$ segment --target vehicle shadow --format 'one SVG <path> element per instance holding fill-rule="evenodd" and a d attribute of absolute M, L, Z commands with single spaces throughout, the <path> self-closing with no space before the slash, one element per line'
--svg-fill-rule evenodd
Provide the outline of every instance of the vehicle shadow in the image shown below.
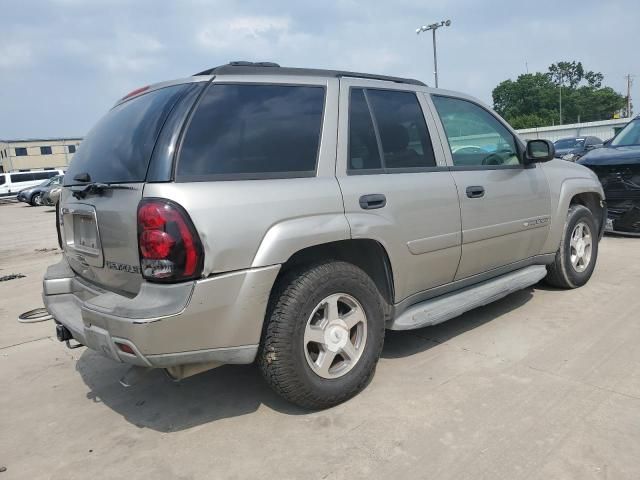
<path fill-rule="evenodd" d="M 395 331 L 387 330 L 385 338 L 385 342 L 382 357 L 387 359 L 400 358 L 412 355 L 426 351 L 459 335 L 476 328 L 522 306 L 533 297 L 533 286 L 511 294 L 497 301 L 485 306 L 474 309 L 460 316 L 437 325 L 414 330 L 402 331 Z M 539 289 L 539 284 L 534 287 Z"/>
<path fill-rule="evenodd" d="M 303 409 L 293 406 L 275 394 L 264 381 L 256 365 L 227 365 L 175 382 L 170 379 L 160 370 L 152 370 L 135 385 L 125 388 L 118 381 L 127 372 L 128 367 L 114 362 L 87 348 L 78 361 L 76 368 L 90 390 L 87 394 L 87 398 L 97 403 L 102 403 L 121 415 L 129 422 L 141 428 L 148 428 L 162 432 L 180 431 L 226 418 L 241 416 L 254 412 L 262 405 L 286 414 L 295 415 L 311 413 Z"/>
<path fill-rule="evenodd" d="M 86 394 L 88 399 L 105 405 L 139 428 L 148 428 L 162 432 L 180 431 L 219 420 L 249 414 L 255 411 L 262 405 L 287 415 L 305 415 L 313 412 L 292 405 L 279 397 L 269 388 L 255 365 L 226 365 L 194 376 L 178 382 L 172 382 L 161 370 L 152 370 L 135 385 L 125 388 L 118 381 L 127 371 L 129 367 L 114 362 L 93 351 L 86 349 L 75 366 L 90 391 Z M 526 303 L 532 296 L 532 289 L 527 289 L 512 294 L 490 305 L 476 309 L 457 318 L 436 326 L 406 332 L 388 331 L 382 355 L 384 359 L 406 357 L 429 349 L 438 344 L 492 320 Z"/>

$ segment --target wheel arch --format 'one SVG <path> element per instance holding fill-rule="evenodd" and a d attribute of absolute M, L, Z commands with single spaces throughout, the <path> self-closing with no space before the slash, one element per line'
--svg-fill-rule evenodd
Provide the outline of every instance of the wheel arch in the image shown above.
<path fill-rule="evenodd" d="M 557 194 L 552 196 L 552 201 L 556 206 L 553 214 L 551 227 L 546 241 L 542 253 L 552 253 L 556 252 L 559 246 L 568 212 L 571 205 L 582 205 L 588 208 L 594 215 L 596 222 L 601 229 L 601 234 L 606 218 L 606 207 L 604 203 L 604 195 L 602 187 L 599 182 L 586 178 L 570 178 L 563 181 Z"/>
<path fill-rule="evenodd" d="M 309 265 L 331 260 L 348 262 L 362 269 L 373 281 L 377 287 L 388 308 L 385 309 L 385 321 L 391 316 L 395 293 L 394 280 L 392 266 L 387 251 L 381 243 L 372 239 L 347 239 L 323 243 L 300 249 L 288 258 L 282 265 L 276 283 L 285 275 L 291 271 Z"/>

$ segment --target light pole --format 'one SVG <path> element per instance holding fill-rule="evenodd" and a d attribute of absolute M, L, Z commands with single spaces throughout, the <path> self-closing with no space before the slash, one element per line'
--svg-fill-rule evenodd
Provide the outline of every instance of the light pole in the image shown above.
<path fill-rule="evenodd" d="M 433 41 L 434 72 L 435 86 L 438 89 L 438 75 L 437 60 L 436 37 L 436 30 L 441 27 L 451 25 L 451 20 L 444 20 L 440 22 L 428 25 L 424 25 L 416 29 L 416 34 L 420 34 L 422 32 L 432 31 Z"/>

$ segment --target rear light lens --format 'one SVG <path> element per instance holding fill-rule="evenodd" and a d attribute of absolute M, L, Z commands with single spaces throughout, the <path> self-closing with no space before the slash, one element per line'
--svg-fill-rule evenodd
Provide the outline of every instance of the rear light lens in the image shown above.
<path fill-rule="evenodd" d="M 150 86 L 144 86 L 142 87 L 134 90 L 130 92 L 126 95 L 119 100 L 122 101 L 140 94 L 150 89 Z"/>
<path fill-rule="evenodd" d="M 201 275 L 204 257 L 201 241 L 186 211 L 179 205 L 171 201 L 163 199 L 145 199 L 140 202 L 138 209 L 138 233 L 139 251 L 143 277 L 151 281 L 174 282 L 197 278 Z"/>

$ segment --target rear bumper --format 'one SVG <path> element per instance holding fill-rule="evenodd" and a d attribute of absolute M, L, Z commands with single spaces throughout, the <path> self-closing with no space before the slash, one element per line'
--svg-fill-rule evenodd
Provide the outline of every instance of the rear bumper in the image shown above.
<path fill-rule="evenodd" d="M 78 342 L 117 361 L 142 366 L 163 368 L 180 365 L 208 362 L 245 364 L 253 362 L 257 351 L 269 295 L 280 265 L 244 270 L 220 275 L 201 280 L 177 284 L 155 284 L 143 281 L 139 293 L 133 298 L 98 288 L 76 275 L 64 258 L 59 263 L 48 268 L 43 283 L 43 297 L 46 308 L 56 321 L 67 327 Z M 129 346 L 132 353 L 123 352 L 118 344 Z"/>

